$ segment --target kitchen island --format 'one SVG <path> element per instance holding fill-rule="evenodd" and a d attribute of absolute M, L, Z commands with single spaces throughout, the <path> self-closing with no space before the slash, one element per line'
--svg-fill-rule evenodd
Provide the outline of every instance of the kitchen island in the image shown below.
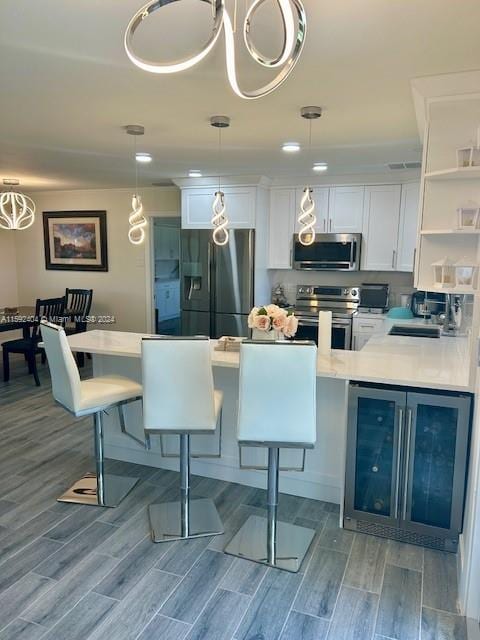
<path fill-rule="evenodd" d="M 363 350 L 358 352 L 333 350 L 329 356 L 318 356 L 317 375 L 317 443 L 313 450 L 307 451 L 304 471 L 300 473 L 290 471 L 281 473 L 281 492 L 338 503 L 342 502 L 344 489 L 348 390 L 350 381 L 369 382 L 387 385 L 465 392 L 471 391 L 469 384 L 468 340 L 464 338 L 425 339 L 389 336 L 384 333 L 372 337 Z M 218 436 L 196 436 L 192 438 L 192 453 L 213 455 L 220 453 L 220 457 L 199 458 L 192 460 L 192 472 L 201 475 L 261 487 L 265 487 L 266 475 L 260 471 L 240 469 L 236 431 L 239 353 L 216 351 L 217 342 L 212 341 L 212 360 L 216 388 L 223 390 L 224 396 L 221 443 Z M 94 375 L 120 374 L 141 381 L 141 344 L 142 334 L 94 330 L 89 332 L 70 336 L 68 340 L 73 351 L 92 353 Z M 111 412 L 105 419 L 105 447 L 107 457 L 169 469 L 178 469 L 178 461 L 171 457 L 176 452 L 178 444 L 176 436 L 166 436 L 161 443 L 158 436 L 152 438 L 152 448 L 148 451 L 121 432 L 117 412 Z M 140 403 L 133 403 L 125 408 L 127 430 L 138 439 L 143 439 L 141 408 Z M 300 451 L 284 450 L 281 456 L 281 466 L 300 467 L 302 460 Z M 264 464 L 264 450 L 246 449 L 242 457 L 245 464 Z M 284 397 L 288 398 L 288 376 L 286 376 Z M 302 412 L 299 406 L 297 419 L 301 420 Z"/>

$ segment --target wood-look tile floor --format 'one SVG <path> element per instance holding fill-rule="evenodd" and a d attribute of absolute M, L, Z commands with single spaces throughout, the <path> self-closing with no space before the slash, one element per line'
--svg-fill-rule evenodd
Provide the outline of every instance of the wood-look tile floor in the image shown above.
<path fill-rule="evenodd" d="M 56 503 L 56 497 L 85 471 L 93 469 L 90 420 L 75 420 L 52 402 L 47 367 L 41 367 L 42 388 L 36 389 L 22 359 L 14 361 L 10 383 L 0 383 L 0 640 L 364 640 L 466 640 L 465 620 L 457 614 L 456 556 L 339 530 L 337 506 L 282 494 L 280 504 L 280 519 L 312 527 L 318 532 L 301 572 L 294 575 L 224 555 L 222 549 L 250 514 L 261 512 L 265 497 L 264 491 L 195 476 L 192 484 L 196 495 L 214 498 L 225 525 L 225 536 L 155 545 L 149 539 L 147 507 L 150 502 L 175 499 L 178 490 L 177 473 L 111 461 L 110 468 L 141 477 L 142 481 L 116 510 Z"/>

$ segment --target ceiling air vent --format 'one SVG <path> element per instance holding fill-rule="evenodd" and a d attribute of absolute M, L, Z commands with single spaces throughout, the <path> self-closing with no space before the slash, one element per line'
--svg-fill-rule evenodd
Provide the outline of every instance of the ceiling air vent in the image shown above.
<path fill-rule="evenodd" d="M 397 170 L 414 169 L 420 169 L 421 167 L 421 162 L 417 161 L 412 161 L 414 162 L 404 162 L 388 163 L 388 168 L 393 171 Z"/>

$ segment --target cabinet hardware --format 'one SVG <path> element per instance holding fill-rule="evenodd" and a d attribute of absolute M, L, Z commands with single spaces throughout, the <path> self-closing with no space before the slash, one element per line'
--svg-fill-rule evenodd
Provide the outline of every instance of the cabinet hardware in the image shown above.
<path fill-rule="evenodd" d="M 405 480 L 404 484 L 403 507 L 403 520 L 406 520 L 407 514 L 408 489 L 409 485 L 410 459 L 411 434 L 412 422 L 412 409 L 407 407 L 407 438 L 406 445 L 405 468 Z"/>
<path fill-rule="evenodd" d="M 395 268 L 396 258 L 396 252 L 397 251 L 393 250 L 392 257 L 392 268 Z"/>
<path fill-rule="evenodd" d="M 331 233 L 332 229 L 332 219 L 330 219 L 329 222 L 329 230 Z"/>
<path fill-rule="evenodd" d="M 413 272 L 415 275 L 416 264 L 417 248 L 414 248 L 413 257 Z"/>
<path fill-rule="evenodd" d="M 325 233 L 326 230 L 326 219 L 324 219 L 323 222 L 323 229 Z"/>
<path fill-rule="evenodd" d="M 400 472 L 401 466 L 401 457 L 400 453 L 401 449 L 401 445 L 403 438 L 404 412 L 403 408 L 400 407 L 398 412 L 399 414 L 399 427 L 398 440 L 397 455 L 396 474 L 395 497 L 395 519 L 398 519 L 399 499 Z"/>

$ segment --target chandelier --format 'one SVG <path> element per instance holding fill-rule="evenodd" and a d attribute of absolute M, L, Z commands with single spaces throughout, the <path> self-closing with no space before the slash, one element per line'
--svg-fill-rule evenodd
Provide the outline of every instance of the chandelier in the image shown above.
<path fill-rule="evenodd" d="M 24 230 L 30 227 L 34 223 L 35 217 L 35 204 L 29 197 L 12 189 L 0 193 L 0 228 L 7 230 Z M 11 188 L 19 185 L 19 181 L 12 179 L 4 179 L 3 184 Z"/>
<path fill-rule="evenodd" d="M 137 148 L 136 141 L 138 136 L 144 135 L 144 127 L 141 125 L 127 125 L 125 128 L 127 134 L 133 136 L 134 144 L 135 179 L 135 192 L 132 197 L 132 210 L 129 216 L 129 229 L 128 233 L 129 241 L 135 245 L 139 245 L 144 242 L 146 235 L 145 229 L 148 223 L 143 211 L 143 206 L 141 198 L 138 192 L 138 167 Z"/>
<path fill-rule="evenodd" d="M 254 61 L 263 67 L 280 70 L 273 80 L 256 90 L 246 91 L 241 88 L 237 80 L 234 28 L 224 0 L 199 0 L 212 6 L 213 21 L 212 32 L 202 50 L 192 56 L 179 61 L 168 63 L 153 62 L 142 58 L 135 54 L 132 47 L 134 35 L 141 23 L 157 10 L 178 0 L 151 0 L 134 14 L 128 25 L 124 37 L 124 44 L 127 55 L 134 64 L 145 71 L 160 74 L 169 74 L 183 71 L 194 66 L 206 57 L 214 47 L 223 29 L 225 33 L 226 63 L 228 79 L 233 90 L 239 97 L 246 99 L 255 99 L 268 95 L 281 85 L 288 77 L 298 61 L 304 46 L 307 26 L 305 9 L 301 0 L 276 0 L 281 13 L 283 30 L 283 47 L 279 56 L 272 58 L 262 55 L 254 46 L 251 39 L 251 27 L 254 16 L 260 7 L 267 0 L 254 0 L 247 11 L 243 26 L 243 39 L 247 50 Z"/>

